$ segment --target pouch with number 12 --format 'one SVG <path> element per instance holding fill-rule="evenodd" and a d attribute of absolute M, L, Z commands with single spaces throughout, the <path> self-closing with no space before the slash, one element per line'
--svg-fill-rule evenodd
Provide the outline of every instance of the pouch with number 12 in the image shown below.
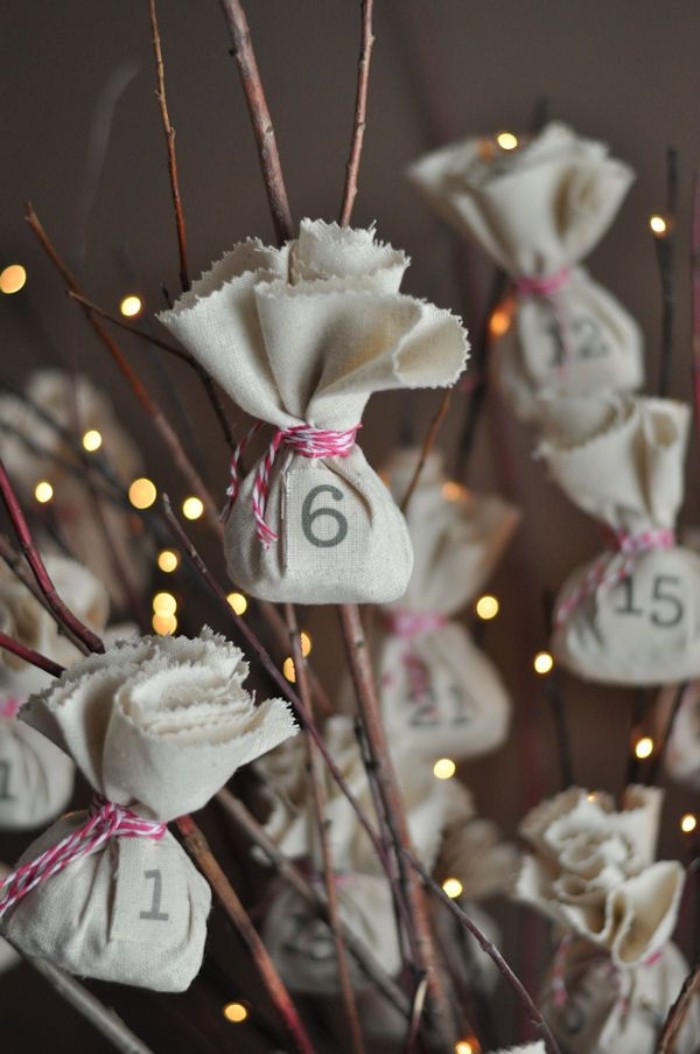
<path fill-rule="evenodd" d="M 239 244 L 196 283 L 161 319 L 242 409 L 266 426 L 255 441 L 260 453 L 234 498 L 227 523 L 225 545 L 229 573 L 238 586 L 263 599 L 306 603 L 385 602 L 399 597 L 408 584 L 413 558 L 405 522 L 381 481 L 368 464 L 355 438 L 368 397 L 378 390 L 449 386 L 465 367 L 467 337 L 457 317 L 398 291 L 408 258 L 388 245 L 374 242 L 374 230 L 353 230 L 304 219 L 297 239 L 276 250 L 253 240 Z"/>
<path fill-rule="evenodd" d="M 547 403 L 545 436 L 538 450 L 556 481 L 575 504 L 601 522 L 607 551 L 577 570 L 567 579 L 556 601 L 552 651 L 563 664 L 586 679 L 619 684 L 664 684 L 700 676 L 700 555 L 675 543 L 674 525 L 683 496 L 683 464 L 690 414 L 686 405 L 666 399 L 613 395 L 605 398 L 585 400 L 570 398 Z"/>

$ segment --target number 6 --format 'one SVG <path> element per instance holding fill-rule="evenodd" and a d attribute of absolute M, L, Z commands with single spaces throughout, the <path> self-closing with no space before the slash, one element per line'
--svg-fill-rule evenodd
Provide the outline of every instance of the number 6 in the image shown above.
<path fill-rule="evenodd" d="M 333 485 L 326 484 L 314 487 L 308 492 L 303 503 L 301 514 L 303 532 L 308 541 L 315 546 L 324 548 L 337 546 L 346 538 L 348 531 L 348 522 L 346 517 L 336 509 L 325 507 L 318 508 L 312 512 L 311 507 L 316 497 L 323 492 L 328 492 L 335 501 L 342 501 L 344 497 L 343 492 Z M 322 538 L 312 532 L 313 523 L 319 516 L 327 516 L 335 520 L 337 527 L 336 533 L 330 538 Z"/>

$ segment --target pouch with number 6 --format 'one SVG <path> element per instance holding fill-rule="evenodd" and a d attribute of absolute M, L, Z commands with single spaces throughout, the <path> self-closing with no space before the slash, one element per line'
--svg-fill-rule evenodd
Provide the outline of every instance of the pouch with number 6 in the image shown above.
<path fill-rule="evenodd" d="M 255 239 L 240 243 L 207 273 L 161 319 L 240 407 L 256 419 L 255 431 L 265 425 L 263 451 L 241 484 L 238 458 L 249 436 L 234 455 L 225 545 L 229 574 L 240 588 L 268 600 L 308 603 L 385 602 L 398 598 L 406 587 L 412 566 L 412 551 L 404 519 L 355 441 L 368 397 L 376 390 L 446 386 L 454 382 L 464 367 L 468 344 L 459 320 L 447 312 L 398 291 L 408 261 L 404 254 L 374 240 L 374 230 L 346 230 L 320 221 L 303 220 L 298 238 L 279 249 L 267 248 Z"/>
<path fill-rule="evenodd" d="M 538 453 L 547 463 L 552 476 L 571 500 L 601 523 L 607 551 L 571 574 L 557 597 L 552 651 L 563 664 L 586 679 L 619 684 L 659 684 L 689 679 L 700 675 L 700 556 L 676 543 L 674 527 L 683 496 L 683 464 L 690 412 L 684 404 L 665 399 L 612 395 L 604 398 L 585 400 L 571 398 L 548 402 L 545 414 L 545 436 Z"/>
<path fill-rule="evenodd" d="M 206 629 L 198 639 L 149 637 L 121 643 L 74 666 L 43 693 L 33 696 L 22 710 L 22 718 L 71 756 L 97 793 L 90 811 L 66 815 L 30 846 L 0 889 L 2 931 L 27 954 L 49 959 L 72 973 L 164 991 L 181 991 L 188 987 L 201 965 L 210 901 L 209 886 L 165 825 L 174 818 L 202 807 L 236 770 L 296 732 L 286 703 L 273 699 L 256 707 L 242 683 L 248 671 L 240 650 Z"/>

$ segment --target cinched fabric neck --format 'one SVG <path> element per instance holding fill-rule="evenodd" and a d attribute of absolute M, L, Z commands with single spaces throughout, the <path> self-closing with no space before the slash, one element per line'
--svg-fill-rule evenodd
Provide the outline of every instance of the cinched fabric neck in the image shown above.
<path fill-rule="evenodd" d="M 528 277 L 521 277 L 514 279 L 514 284 L 517 295 L 524 298 L 533 297 L 549 298 L 554 296 L 571 280 L 571 270 L 567 265 L 549 276 L 543 277 L 532 276 Z"/>

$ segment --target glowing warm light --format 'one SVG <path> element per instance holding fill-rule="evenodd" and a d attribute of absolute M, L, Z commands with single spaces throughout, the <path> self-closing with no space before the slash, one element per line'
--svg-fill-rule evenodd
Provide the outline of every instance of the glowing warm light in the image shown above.
<path fill-rule="evenodd" d="M 446 758 L 441 758 L 436 761 L 433 767 L 433 773 L 436 778 L 443 780 L 450 779 L 455 775 L 456 769 L 456 764 L 452 759 Z"/>
<path fill-rule="evenodd" d="M 47 481 L 41 481 L 36 484 L 34 492 L 35 498 L 39 503 L 44 504 L 50 502 L 52 499 L 54 494 L 54 490 L 51 484 Z"/>
<path fill-rule="evenodd" d="M 156 500 L 157 494 L 156 488 L 152 481 L 146 478 L 140 478 L 133 481 L 129 488 L 128 495 L 130 502 L 135 508 L 143 510 L 152 506 Z"/>
<path fill-rule="evenodd" d="M 245 1005 L 239 1002 L 230 1002 L 224 1006 L 223 1013 L 227 1020 L 233 1023 L 240 1023 L 246 1020 L 249 1016 L 249 1012 Z"/>
<path fill-rule="evenodd" d="M 553 669 L 554 661 L 551 654 L 545 651 L 541 651 L 536 654 L 533 661 L 533 665 L 534 669 L 538 674 L 543 675 L 548 674 Z"/>
<path fill-rule="evenodd" d="M 143 310 L 143 303 L 140 297 L 133 294 L 131 294 L 124 297 L 120 304 L 120 311 L 123 316 L 128 317 L 135 317 Z"/>
<path fill-rule="evenodd" d="M 82 436 L 82 444 L 85 450 L 89 452 L 96 452 L 102 445 L 103 440 L 101 434 L 98 430 L 90 429 Z"/>
<path fill-rule="evenodd" d="M 177 610 L 177 600 L 170 592 L 159 592 L 153 598 L 153 610 L 156 615 L 167 617 L 174 615 Z"/>
<path fill-rule="evenodd" d="M 157 561 L 159 569 L 165 573 L 172 573 L 178 568 L 180 561 L 179 554 L 173 550 L 165 549 L 159 553 Z"/>
<path fill-rule="evenodd" d="M 496 338 L 503 336 L 509 330 L 511 323 L 511 316 L 510 312 L 502 308 L 497 308 L 492 313 L 489 320 L 489 330 L 491 337 Z"/>
<path fill-rule="evenodd" d="M 243 594 L 236 592 L 231 592 L 227 597 L 228 602 L 236 614 L 240 616 L 244 614 L 248 606 L 248 602 L 246 598 Z"/>
<path fill-rule="evenodd" d="M 183 501 L 182 508 L 183 515 L 189 520 L 196 520 L 200 518 L 204 511 L 204 506 L 202 501 L 197 497 L 192 496 L 187 498 Z"/>
<path fill-rule="evenodd" d="M 460 897 L 463 891 L 463 886 L 459 879 L 455 878 L 447 878 L 442 884 L 442 889 L 450 899 L 456 899 Z"/>
<path fill-rule="evenodd" d="M 634 744 L 634 753 L 637 758 L 641 760 L 647 759 L 652 755 L 654 748 L 654 742 L 652 738 L 648 736 L 643 736 Z"/>
<path fill-rule="evenodd" d="M 499 147 L 504 150 L 509 151 L 516 149 L 518 145 L 518 140 L 517 136 L 510 132 L 506 131 L 502 131 L 496 135 L 496 141 Z"/>
<path fill-rule="evenodd" d="M 481 1046 L 475 1036 L 468 1039 L 458 1041 L 455 1047 L 455 1054 L 481 1054 Z"/>
<path fill-rule="evenodd" d="M 300 636 L 300 641 L 302 654 L 305 658 L 310 654 L 312 646 L 311 636 L 306 631 L 301 631 Z"/>
<path fill-rule="evenodd" d="M 156 634 L 165 636 L 173 634 L 177 628 L 177 619 L 174 614 L 163 614 L 155 613 L 152 619 L 152 626 Z"/>
<path fill-rule="evenodd" d="M 587 801 L 591 802 L 595 802 L 597 800 L 597 796 L 596 792 L 590 792 L 586 794 Z"/>
<path fill-rule="evenodd" d="M 667 222 L 661 215 L 652 215 L 649 221 L 649 225 L 652 232 L 657 236 L 661 236 L 667 233 Z"/>
<path fill-rule="evenodd" d="M 26 285 L 27 275 L 25 268 L 21 265 L 17 264 L 13 264 L 5 268 L 0 274 L 0 291 L 5 294 L 10 295 L 19 292 Z"/>
<path fill-rule="evenodd" d="M 282 669 L 284 675 L 288 681 L 295 684 L 296 678 L 296 673 L 293 658 L 289 657 L 284 660 Z"/>
<path fill-rule="evenodd" d="M 468 491 L 466 487 L 459 483 L 452 481 L 448 481 L 441 487 L 441 493 L 443 498 L 448 501 L 456 501 L 464 499 L 468 496 Z"/>
<path fill-rule="evenodd" d="M 689 834 L 696 830 L 697 826 L 697 818 L 694 814 L 688 813 L 681 818 L 680 826 L 683 833 Z"/>
<path fill-rule="evenodd" d="M 475 608 L 477 616 L 483 620 L 487 621 L 495 618 L 498 614 L 500 607 L 498 599 L 492 595 L 483 595 L 477 600 Z"/>

